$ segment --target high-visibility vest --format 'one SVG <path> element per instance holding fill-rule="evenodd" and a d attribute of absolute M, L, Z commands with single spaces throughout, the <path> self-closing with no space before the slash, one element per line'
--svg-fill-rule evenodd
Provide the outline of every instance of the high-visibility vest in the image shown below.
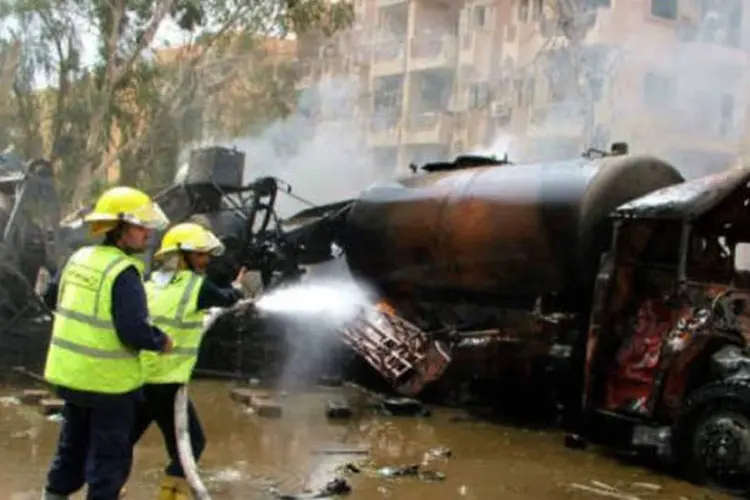
<path fill-rule="evenodd" d="M 193 369 L 197 361 L 200 344 L 202 339 L 205 311 L 199 311 L 197 307 L 199 293 L 205 278 L 191 271 L 183 270 L 175 273 L 169 282 L 162 284 L 157 282 L 154 277 L 145 284 L 151 321 L 172 339 L 174 347 L 171 352 L 158 354 L 144 351 L 140 354 L 147 384 L 186 383 L 190 380 Z"/>
<path fill-rule="evenodd" d="M 116 333 L 112 317 L 112 290 L 115 279 L 128 267 L 135 266 L 140 272 L 141 267 L 131 258 L 115 246 L 88 246 L 75 252 L 64 267 L 59 285 L 52 335 L 47 355 L 44 377 L 51 384 L 77 390 L 109 394 L 120 394 L 132 391 L 143 385 L 143 374 L 137 352 L 122 344 Z"/>

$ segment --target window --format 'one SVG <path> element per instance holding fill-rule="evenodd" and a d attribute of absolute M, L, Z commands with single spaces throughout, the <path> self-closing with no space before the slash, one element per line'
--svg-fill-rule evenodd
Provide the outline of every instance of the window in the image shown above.
<path fill-rule="evenodd" d="M 527 22 L 529 17 L 529 0 L 519 0 L 519 9 L 518 16 L 520 22 Z"/>
<path fill-rule="evenodd" d="M 473 9 L 474 19 L 474 28 L 484 28 L 486 24 L 487 6 L 478 6 Z"/>
<path fill-rule="evenodd" d="M 541 19 L 542 15 L 543 7 L 543 0 L 534 0 L 533 5 L 533 12 L 532 16 L 534 20 L 538 20 Z"/>
<path fill-rule="evenodd" d="M 489 89 L 487 83 L 471 84 L 468 90 L 468 105 L 469 109 L 481 109 L 486 107 L 489 103 Z"/>
<path fill-rule="evenodd" d="M 651 0 L 651 14 L 656 17 L 667 19 L 675 20 L 677 17 L 678 5 L 677 0 Z"/>
<path fill-rule="evenodd" d="M 645 75 L 643 83 L 643 101 L 646 106 L 656 109 L 664 109 L 670 107 L 674 94 L 674 81 L 672 78 L 652 72 L 650 72 Z"/>
<path fill-rule="evenodd" d="M 702 0 L 701 5 L 701 20 L 698 26 L 698 38 L 703 41 L 723 44 L 738 48 L 741 44 L 742 32 L 743 4 L 741 0 Z"/>

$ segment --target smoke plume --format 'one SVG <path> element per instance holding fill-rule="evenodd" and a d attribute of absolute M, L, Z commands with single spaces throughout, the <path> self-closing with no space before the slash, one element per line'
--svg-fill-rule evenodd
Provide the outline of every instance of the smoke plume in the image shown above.
<path fill-rule="evenodd" d="M 632 151 L 658 155 L 672 162 L 688 178 L 714 172 L 730 166 L 744 152 L 741 148 L 747 105 L 745 54 L 742 39 L 742 22 L 748 8 L 741 0 L 692 2 L 652 0 L 646 2 L 587 2 L 598 7 L 581 7 L 585 2 L 549 2 L 543 13 L 529 9 L 527 29 L 521 22 L 518 29 L 547 35 L 531 65 L 509 57 L 504 61 L 501 80 L 510 82 L 502 97 L 514 107 L 528 109 L 528 126 L 525 130 L 497 127 L 492 141 L 477 148 L 500 154 L 507 151 L 512 160 L 523 161 L 576 156 L 589 146 L 605 150 L 613 141 L 627 141 Z M 513 24 L 520 14 L 513 12 Z"/>
<path fill-rule="evenodd" d="M 280 216 L 285 217 L 313 205 L 328 203 L 356 197 L 359 192 L 375 181 L 388 177 L 394 166 L 380 163 L 367 152 L 365 132 L 352 112 L 360 93 L 356 81 L 344 75 L 317 82 L 311 87 L 299 91 L 295 110 L 291 115 L 270 124 L 258 135 L 232 138 L 218 138 L 210 143 L 239 149 L 246 154 L 245 183 L 262 176 L 275 176 L 291 185 L 293 196 L 279 195 L 277 207 Z"/>

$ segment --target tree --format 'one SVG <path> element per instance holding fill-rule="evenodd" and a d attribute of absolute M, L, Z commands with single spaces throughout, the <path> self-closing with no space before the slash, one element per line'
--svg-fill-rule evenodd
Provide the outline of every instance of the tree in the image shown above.
<path fill-rule="evenodd" d="M 322 0 L 80 0 L 6 0 L 1 3 L 0 16 L 12 26 L 0 47 L 0 51 L 18 69 L 10 90 L 4 90 L 0 72 L 0 116 L 6 129 L 4 140 L 19 142 L 24 155 L 43 155 L 56 162 L 62 195 L 75 207 L 87 202 L 106 183 L 108 168 L 118 163 L 123 182 L 147 186 L 167 181 L 181 144 L 194 138 L 199 131 L 188 125 L 203 121 L 204 116 L 225 96 L 238 92 L 238 80 L 244 80 L 249 100 L 258 101 L 254 121 L 286 112 L 288 83 L 283 79 L 267 77 L 270 56 L 261 50 L 269 37 L 278 38 L 292 32 L 319 30 L 329 34 L 351 22 L 351 5 L 345 2 L 333 3 Z M 185 44 L 157 55 L 157 32 L 171 25 L 185 38 Z M 88 38 L 96 41 L 97 53 L 85 61 L 84 45 Z M 223 105 L 228 112 L 235 106 Z M 40 90 L 41 81 L 49 84 Z"/>

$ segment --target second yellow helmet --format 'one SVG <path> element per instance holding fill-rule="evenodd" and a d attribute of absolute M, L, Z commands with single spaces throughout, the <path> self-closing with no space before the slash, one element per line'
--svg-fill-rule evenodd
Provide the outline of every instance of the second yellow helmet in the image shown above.
<path fill-rule="evenodd" d="M 209 230 L 195 223 L 188 222 L 175 225 L 166 232 L 162 240 L 160 248 L 154 255 L 155 258 L 162 258 L 166 255 L 181 251 L 207 253 L 216 256 L 223 254 L 224 250 L 224 246 L 218 238 Z"/>

